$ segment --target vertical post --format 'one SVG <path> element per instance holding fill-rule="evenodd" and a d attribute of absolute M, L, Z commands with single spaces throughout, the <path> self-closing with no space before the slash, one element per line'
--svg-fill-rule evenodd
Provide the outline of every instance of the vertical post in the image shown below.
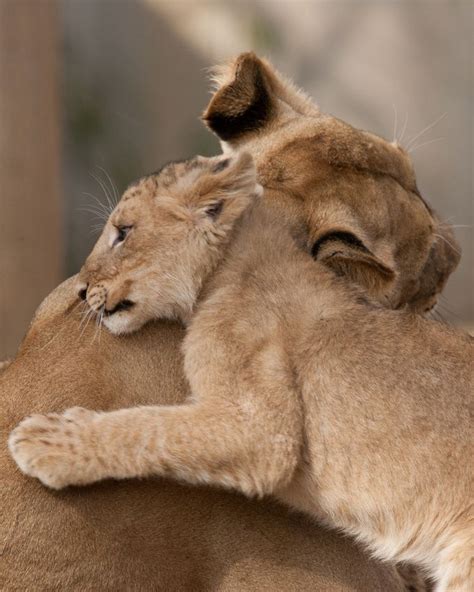
<path fill-rule="evenodd" d="M 60 158 L 59 47 L 59 24 L 56 0 L 0 0 L 0 359 L 13 355 L 26 331 L 34 311 L 44 297 L 60 281 L 62 268 L 61 208 L 60 203 L 61 181 Z"/>

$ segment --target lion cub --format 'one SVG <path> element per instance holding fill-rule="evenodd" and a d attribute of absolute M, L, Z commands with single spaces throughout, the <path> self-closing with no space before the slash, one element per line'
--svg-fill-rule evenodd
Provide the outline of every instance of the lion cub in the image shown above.
<path fill-rule="evenodd" d="M 381 558 L 417 563 L 437 581 L 437 591 L 474 591 L 472 481 L 472 342 L 465 335 L 410 314 L 378 307 L 295 244 L 290 227 L 259 198 L 261 191 L 250 155 L 244 154 L 171 164 L 127 189 L 80 274 L 79 292 L 113 334 L 127 333 L 158 317 L 180 318 L 188 325 L 183 354 L 191 395 L 188 405 L 132 408 L 103 413 L 74 408 L 62 414 L 36 415 L 24 420 L 9 437 L 10 450 L 21 470 L 53 488 L 89 483 L 109 477 L 119 478 L 167 475 L 194 483 L 209 483 L 237 489 L 248 495 L 271 495 L 361 539 Z"/>

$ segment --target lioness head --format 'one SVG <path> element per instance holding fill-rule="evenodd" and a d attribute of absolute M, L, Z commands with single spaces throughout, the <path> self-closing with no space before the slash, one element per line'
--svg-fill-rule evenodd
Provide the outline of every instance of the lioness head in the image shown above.
<path fill-rule="evenodd" d="M 261 186 L 257 184 L 255 167 L 251 156 L 247 152 L 231 157 L 197 158 L 167 165 L 158 173 L 147 176 L 129 187 L 108 220 L 99 239 L 78 276 L 78 292 L 109 330 L 116 334 L 133 332 L 150 320 L 158 318 L 187 318 L 191 313 L 204 280 L 213 270 L 223 252 L 235 222 L 262 191 Z"/>
<path fill-rule="evenodd" d="M 449 227 L 441 224 L 436 215 L 419 193 L 410 159 L 402 147 L 322 113 L 307 96 L 281 77 L 270 64 L 251 53 L 246 53 L 216 71 L 216 90 L 203 116 L 205 123 L 220 139 L 225 152 L 243 149 L 251 153 L 255 159 L 259 181 L 265 188 L 265 195 L 295 227 L 316 258 L 324 261 L 338 273 L 359 284 L 384 305 L 393 308 L 407 307 L 417 312 L 428 311 L 436 302 L 437 296 L 459 261 L 460 250 Z"/>

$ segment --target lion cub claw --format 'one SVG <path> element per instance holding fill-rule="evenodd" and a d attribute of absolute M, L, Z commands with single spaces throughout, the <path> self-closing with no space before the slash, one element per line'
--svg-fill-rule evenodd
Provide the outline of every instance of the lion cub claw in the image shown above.
<path fill-rule="evenodd" d="M 79 407 L 69 409 L 62 414 L 52 413 L 44 415 L 38 414 L 32 415 L 23 420 L 11 434 L 8 441 L 9 448 L 14 459 L 23 473 L 37 478 L 44 484 L 53 489 L 60 489 L 69 485 L 81 485 L 90 483 L 100 478 L 100 463 L 94 451 L 94 421 L 99 414 Z"/>

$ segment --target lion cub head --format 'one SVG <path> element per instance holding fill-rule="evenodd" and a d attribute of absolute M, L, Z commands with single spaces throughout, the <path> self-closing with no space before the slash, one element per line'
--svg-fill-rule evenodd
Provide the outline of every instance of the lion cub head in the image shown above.
<path fill-rule="evenodd" d="M 235 222 L 262 191 L 256 180 L 256 173 L 252 158 L 247 152 L 230 157 L 196 158 L 167 165 L 158 173 L 147 176 L 129 187 L 108 220 L 99 239 L 78 276 L 79 295 L 99 317 L 106 327 L 114 334 L 128 333 L 136 330 L 153 318 L 186 318 L 191 313 L 203 280 L 212 272 L 223 253 Z"/>

